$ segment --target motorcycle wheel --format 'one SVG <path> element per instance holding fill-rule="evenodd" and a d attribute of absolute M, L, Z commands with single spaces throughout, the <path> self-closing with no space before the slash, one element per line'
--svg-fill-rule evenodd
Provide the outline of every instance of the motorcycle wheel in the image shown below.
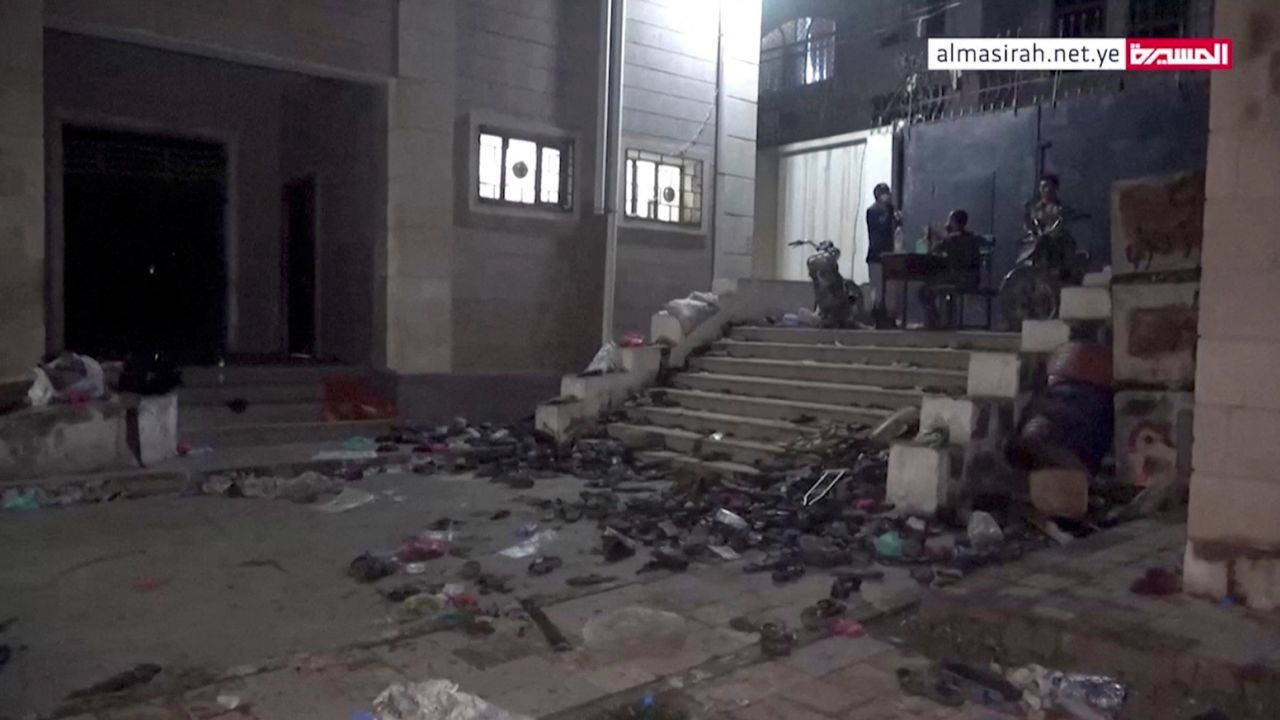
<path fill-rule="evenodd" d="M 1049 319 L 1057 316 L 1059 294 L 1057 285 L 1044 273 L 1030 266 L 1017 266 L 1007 274 L 1001 284 L 999 292 L 999 298 L 1001 313 L 1012 330 L 1019 331 L 1023 320 Z"/>

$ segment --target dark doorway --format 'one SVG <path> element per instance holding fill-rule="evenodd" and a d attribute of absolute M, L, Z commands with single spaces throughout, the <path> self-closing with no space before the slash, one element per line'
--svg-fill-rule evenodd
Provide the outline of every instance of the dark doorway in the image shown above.
<path fill-rule="evenodd" d="M 99 357 L 118 358 L 133 353 L 165 353 L 184 364 L 211 364 L 223 355 L 226 335 L 225 187 L 227 162 L 225 149 L 217 144 L 136 133 L 66 126 L 64 130 L 65 292 L 65 347 Z"/>
<path fill-rule="evenodd" d="M 316 186 L 313 176 L 288 182 L 283 191 L 284 229 L 282 265 L 287 327 L 288 351 L 291 355 L 313 356 L 315 352 L 316 302 Z"/>

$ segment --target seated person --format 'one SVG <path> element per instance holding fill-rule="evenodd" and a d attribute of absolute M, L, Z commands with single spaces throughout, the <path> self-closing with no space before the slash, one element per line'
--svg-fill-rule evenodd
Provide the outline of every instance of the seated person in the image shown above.
<path fill-rule="evenodd" d="M 946 269 L 928 279 L 919 291 L 919 298 L 927 314 L 926 323 L 928 327 L 939 327 L 943 323 L 938 301 L 953 291 L 963 291 L 975 289 L 981 284 L 981 238 L 967 229 L 968 215 L 964 209 L 956 209 L 949 214 L 946 225 L 946 235 L 940 238 L 932 228 L 926 228 L 931 244 L 930 254 L 946 258 Z"/>

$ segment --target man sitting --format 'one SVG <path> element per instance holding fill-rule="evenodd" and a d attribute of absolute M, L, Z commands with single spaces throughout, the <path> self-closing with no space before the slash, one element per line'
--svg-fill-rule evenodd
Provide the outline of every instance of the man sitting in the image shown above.
<path fill-rule="evenodd" d="M 945 299 L 948 305 L 954 300 L 956 294 L 975 289 L 981 284 L 981 238 L 967 229 L 968 215 L 964 209 L 956 209 L 949 214 L 945 229 L 947 234 L 940 238 L 933 228 L 926 228 L 931 247 L 930 254 L 946 258 L 946 269 L 928 279 L 919 291 L 919 298 L 926 311 L 926 326 L 935 329 L 943 324 L 938 301 Z"/>

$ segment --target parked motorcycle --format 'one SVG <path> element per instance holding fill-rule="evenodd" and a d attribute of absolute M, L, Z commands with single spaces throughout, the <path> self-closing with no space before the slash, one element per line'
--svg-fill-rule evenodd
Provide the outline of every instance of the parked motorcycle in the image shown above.
<path fill-rule="evenodd" d="M 1063 229 L 1064 219 L 1060 217 L 1047 227 L 1042 227 L 1038 220 L 1032 219 L 1032 228 L 1023 241 L 1024 248 L 1020 253 L 1013 269 L 1003 277 L 999 290 L 1000 303 L 1003 316 L 1013 330 L 1019 330 L 1024 319 L 1049 319 L 1057 317 L 1061 287 L 1079 285 L 1088 266 L 1089 256 L 1087 251 L 1078 251 L 1074 239 Z"/>
<path fill-rule="evenodd" d="M 815 252 L 805 262 L 814 290 L 816 311 L 824 328 L 836 328 L 851 327 L 856 324 L 855 315 L 864 302 L 861 290 L 853 280 L 843 278 L 838 265 L 841 254 L 839 248 L 830 241 L 816 242 L 802 239 L 788 243 L 789 247 L 810 246 Z"/>

